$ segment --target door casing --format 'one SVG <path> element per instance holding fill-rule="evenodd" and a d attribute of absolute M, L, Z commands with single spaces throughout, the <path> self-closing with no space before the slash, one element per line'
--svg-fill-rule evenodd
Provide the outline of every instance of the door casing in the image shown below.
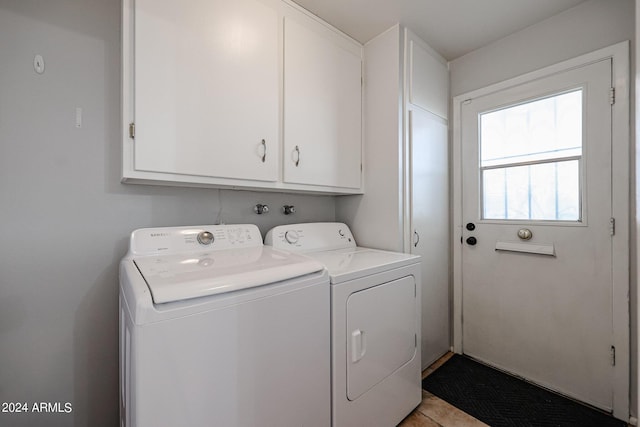
<path fill-rule="evenodd" d="M 613 416 L 628 421 L 629 415 L 630 355 L 629 328 L 629 181 L 630 143 L 629 114 L 629 42 L 625 41 L 554 65 L 454 97 L 453 102 L 452 186 L 453 194 L 452 248 L 453 260 L 453 346 L 456 353 L 463 353 L 462 330 L 462 253 L 461 240 L 463 224 L 462 211 L 462 145 L 461 106 L 466 100 L 485 95 L 608 58 L 612 58 L 613 66 L 612 80 L 615 91 L 615 102 L 612 107 L 612 215 L 615 219 L 615 237 L 613 241 L 613 340 L 616 350 L 614 378 Z"/>

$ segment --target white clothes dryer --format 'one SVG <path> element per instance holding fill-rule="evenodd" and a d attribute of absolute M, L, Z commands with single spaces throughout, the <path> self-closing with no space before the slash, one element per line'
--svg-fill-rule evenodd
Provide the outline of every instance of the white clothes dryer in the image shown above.
<path fill-rule="evenodd" d="M 322 264 L 306 257 L 263 246 L 261 234 L 255 225 L 213 225 L 207 226 L 136 229 L 131 235 L 129 252 L 120 264 L 120 402 L 121 427 L 222 426 L 288 426 L 299 425 L 325 427 L 330 424 L 330 297 L 328 276 Z"/>
<path fill-rule="evenodd" d="M 420 256 L 358 247 L 349 228 L 344 223 L 309 223 L 278 226 L 266 233 L 265 244 L 280 249 L 302 253 L 324 264 L 329 271 L 331 287 L 332 426 L 374 426 L 387 427 L 396 425 L 420 404 L 422 398 L 419 336 L 420 332 Z"/>

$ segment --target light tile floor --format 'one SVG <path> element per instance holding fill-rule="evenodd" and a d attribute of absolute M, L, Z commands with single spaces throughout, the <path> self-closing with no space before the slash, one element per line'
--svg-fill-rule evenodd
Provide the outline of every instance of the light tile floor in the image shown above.
<path fill-rule="evenodd" d="M 469 415 L 430 393 L 423 390 L 422 393 L 423 398 L 421 404 L 408 416 L 400 423 L 399 427 L 471 427 L 488 426 L 486 424 Z M 448 353 L 442 357 L 426 369 L 423 373 L 423 378 L 435 371 L 451 357 L 454 353 Z"/>

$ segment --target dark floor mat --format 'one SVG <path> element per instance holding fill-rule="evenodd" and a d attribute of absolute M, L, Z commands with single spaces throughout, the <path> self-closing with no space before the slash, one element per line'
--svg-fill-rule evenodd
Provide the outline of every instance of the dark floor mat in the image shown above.
<path fill-rule="evenodd" d="M 540 427 L 550 426 L 575 427 L 626 427 L 625 423 L 603 413 L 565 398 L 477 362 L 465 356 L 455 355 L 422 382 L 422 388 L 467 413 L 493 427 L 531 426 Z"/>

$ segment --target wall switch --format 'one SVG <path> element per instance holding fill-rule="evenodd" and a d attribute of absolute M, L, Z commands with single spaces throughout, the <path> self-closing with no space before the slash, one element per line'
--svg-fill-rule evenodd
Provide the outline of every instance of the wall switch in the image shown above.
<path fill-rule="evenodd" d="M 43 74 L 45 69 L 45 64 L 42 55 L 37 54 L 34 58 L 33 67 L 34 65 L 34 70 L 39 74 Z"/>
<path fill-rule="evenodd" d="M 79 129 L 82 128 L 82 108 L 78 107 L 76 108 L 75 123 L 75 127 Z"/>

